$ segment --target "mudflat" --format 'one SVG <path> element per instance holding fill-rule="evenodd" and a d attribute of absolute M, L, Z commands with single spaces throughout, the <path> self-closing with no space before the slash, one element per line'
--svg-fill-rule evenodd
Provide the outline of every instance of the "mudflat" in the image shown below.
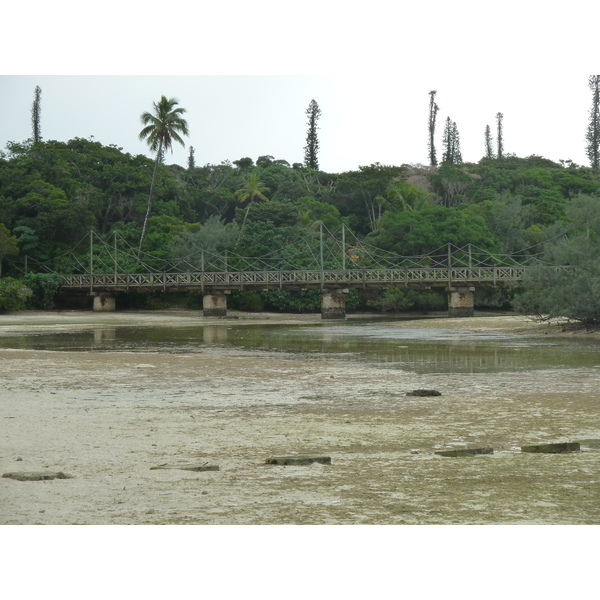
<path fill-rule="evenodd" d="M 194 355 L 147 352 L 0 350 L 0 377 L 2 382 L 0 472 L 61 472 L 71 477 L 26 482 L 0 476 L 0 524 L 600 524 L 600 450 L 589 447 L 567 454 L 521 453 L 520 445 L 600 438 L 598 369 L 525 370 L 516 372 L 419 374 L 376 365 L 304 360 L 300 355 L 257 352 L 208 345 Z M 83 313 L 22 313 L 0 316 L 0 335 L 125 326 L 175 326 L 222 322 L 203 318 L 199 312 Z M 519 316 L 400 321 L 396 326 L 500 330 L 539 335 L 569 335 Z M 237 313 L 235 323 L 320 321 L 319 315 L 252 315 Z M 266 464 L 270 456 L 331 456 L 331 462 L 293 465 Z M 494 453 L 447 458 L 434 452 L 457 448 L 493 448 Z M 442 396 L 406 396 L 415 389 L 438 389 Z M 219 467 L 208 470 L 173 469 L 176 464 Z"/>

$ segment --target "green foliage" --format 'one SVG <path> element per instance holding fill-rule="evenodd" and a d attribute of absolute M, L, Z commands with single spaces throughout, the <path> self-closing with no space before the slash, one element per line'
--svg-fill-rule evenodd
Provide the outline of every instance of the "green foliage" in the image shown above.
<path fill-rule="evenodd" d="M 384 206 L 386 210 L 392 210 L 399 211 L 406 210 L 411 211 L 420 210 L 432 202 L 431 194 L 422 186 L 402 180 L 392 180 L 388 185 L 385 194 Z"/>
<path fill-rule="evenodd" d="M 430 175 L 429 179 L 434 190 L 438 197 L 439 201 L 442 205 L 447 207 L 459 205 L 466 200 L 469 187 L 473 186 L 474 182 L 473 178 L 465 168 L 459 168 L 451 161 L 447 159 L 438 170 Z"/>
<path fill-rule="evenodd" d="M 467 244 L 507 253 L 526 250 L 569 229 L 571 239 L 580 236 L 594 243 L 598 235 L 596 203 L 600 193 L 600 183 L 594 170 L 568 161 L 554 162 L 538 155 L 524 158 L 504 154 L 501 159 L 486 157 L 476 164 L 453 165 L 445 162 L 441 167 L 372 164 L 343 174 L 327 173 L 265 155 L 258 158 L 254 166 L 248 157 L 215 165 L 179 167 L 124 153 L 121 149 L 78 137 L 67 142 L 50 141 L 9 143 L 0 163 L 0 222 L 17 242 L 18 257 L 4 262 L 7 274 L 16 274 L 28 258 L 28 272 L 41 260 L 51 268 L 81 272 L 90 268 L 89 230 L 94 230 L 107 242 L 93 241 L 94 272 L 113 272 L 112 232 L 119 232 L 118 255 L 121 270 L 135 271 L 147 268 L 163 270 L 168 260 L 191 254 L 196 249 L 214 249 L 218 256 L 229 250 L 229 269 L 242 268 L 231 256 L 232 240 L 237 232 L 237 255 L 281 258 L 281 266 L 315 268 L 315 248 L 319 248 L 319 222 L 333 232 L 344 222 L 352 233 L 376 246 L 405 255 L 425 254 L 450 242 L 460 247 Z M 125 257 L 125 248 L 138 246 L 153 180 L 153 211 L 147 222 L 144 265 L 136 266 L 135 259 Z M 287 306 L 292 310 L 318 310 L 320 299 L 311 295 L 274 299 L 270 309 Z M 339 251 L 325 241 L 325 268 L 332 268 Z M 496 298 L 495 293 L 475 299 L 489 306 L 502 305 L 511 294 Z M 243 197 L 251 174 L 260 187 L 260 195 Z M 365 307 L 364 293 L 351 291 L 347 298 L 348 306 L 356 292 L 356 306 Z M 302 239 L 313 251 L 289 249 L 290 244 Z M 255 294 L 239 300 L 258 307 Z M 266 307 L 270 292 L 259 297 Z M 80 264 L 71 259 L 73 249 Z M 242 232 L 238 226 L 248 219 Z"/>
<path fill-rule="evenodd" d="M 277 257 L 285 259 L 285 253 L 290 252 L 290 258 L 297 253 L 293 250 L 288 250 L 289 241 L 298 236 L 298 230 L 294 227 L 278 226 L 270 221 L 249 221 L 238 244 L 237 251 L 238 253 L 248 257 L 258 257 L 267 256 L 277 249 Z"/>
<path fill-rule="evenodd" d="M 326 227 L 331 230 L 336 230 L 342 222 L 342 219 L 338 209 L 334 206 L 326 202 L 317 201 L 313 196 L 302 196 L 295 205 L 298 212 L 299 223 L 304 227 L 310 227 L 316 223 L 321 222 Z"/>
<path fill-rule="evenodd" d="M 274 290 L 266 292 L 260 292 L 264 305 L 267 310 L 272 310 L 284 312 L 306 313 L 307 312 L 319 312 L 321 305 L 321 293 L 317 290 L 294 291 L 282 290 Z"/>
<path fill-rule="evenodd" d="M 546 245 L 543 261 L 547 263 L 529 271 L 524 280 L 524 291 L 515 298 L 514 307 L 522 312 L 553 317 L 562 316 L 579 322 L 589 327 L 600 327 L 600 197 L 579 197 L 569 202 L 566 210 L 572 221 L 570 236 L 565 236 Z"/>
<path fill-rule="evenodd" d="M 32 126 L 33 142 L 36 144 L 42 141 L 41 130 L 41 95 L 42 91 L 40 87 L 36 86 L 34 94 L 34 100 L 31 111 L 32 117 Z"/>
<path fill-rule="evenodd" d="M 202 252 L 205 251 L 205 270 L 211 270 L 208 264 L 210 254 L 219 254 L 234 247 L 239 235 L 239 227 L 234 223 L 226 224 L 216 215 L 212 215 L 204 224 L 187 227 L 179 232 L 173 237 L 168 255 L 172 258 L 186 258 L 187 263 L 199 269 L 202 267 Z"/>
<path fill-rule="evenodd" d="M 588 80 L 588 85 L 592 94 L 592 104 L 590 109 L 589 122 L 586 132 L 586 152 L 589 159 L 591 167 L 597 172 L 600 168 L 600 75 L 591 75 Z"/>
<path fill-rule="evenodd" d="M 409 289 L 401 287 L 390 287 L 383 291 L 375 298 L 367 301 L 368 306 L 384 312 L 398 312 L 406 310 L 441 310 L 447 307 L 447 299 L 444 293 L 437 290 L 421 290 Z"/>
<path fill-rule="evenodd" d="M 498 159 L 502 159 L 504 155 L 504 146 L 503 123 L 503 115 L 500 111 L 496 114 L 497 126 L 497 150 L 496 154 Z"/>
<path fill-rule="evenodd" d="M 318 154 L 320 146 L 317 133 L 318 128 L 318 121 L 321 115 L 321 110 L 314 98 L 310 103 L 306 111 L 306 114 L 308 118 L 308 129 L 307 133 L 304 159 L 304 163 L 308 168 L 318 170 L 319 166 L 318 159 Z"/>
<path fill-rule="evenodd" d="M 14 255 L 18 254 L 17 240 L 16 236 L 10 234 L 10 232 L 4 224 L 0 223 L 0 276 L 1 274 L 1 269 L 2 261 L 5 256 Z"/>
<path fill-rule="evenodd" d="M 260 292 L 251 290 L 247 291 L 233 291 L 229 297 L 228 302 L 228 307 L 234 310 L 237 310 L 249 312 L 259 312 L 264 310 L 265 304 Z"/>
<path fill-rule="evenodd" d="M 288 200 L 282 201 L 275 201 L 260 203 L 253 203 L 249 209 L 249 217 L 250 221 L 259 221 L 264 222 L 268 221 L 279 227 L 282 226 L 292 226 L 297 224 L 299 218 L 297 208 Z M 239 218 L 236 215 L 236 220 Z"/>
<path fill-rule="evenodd" d="M 435 145 L 435 134 L 437 114 L 439 110 L 439 106 L 435 102 L 435 98 L 437 91 L 433 90 L 429 92 L 430 99 L 429 110 L 428 132 L 429 130 L 428 147 L 430 165 L 435 166 L 437 165 L 437 159 Z"/>
<path fill-rule="evenodd" d="M 412 255 L 428 254 L 449 243 L 459 246 L 472 244 L 482 249 L 497 250 L 498 244 L 482 216 L 469 208 L 461 209 L 438 206 L 427 206 L 419 211 L 388 212 L 381 218 L 378 230 L 367 237 L 369 243 L 397 254 Z"/>
<path fill-rule="evenodd" d="M 233 161 L 233 164 L 237 166 L 240 170 L 245 170 L 253 166 L 254 166 L 254 162 L 252 158 L 248 157 L 244 157 L 237 160 Z"/>
<path fill-rule="evenodd" d="M 13 234 L 17 235 L 17 242 L 18 246 L 24 254 L 32 253 L 39 245 L 39 238 L 34 230 L 26 226 L 18 226 L 13 229 Z"/>
<path fill-rule="evenodd" d="M 484 136 L 485 144 L 485 157 L 489 159 L 494 158 L 493 143 L 490 127 L 489 125 L 486 125 Z"/>
<path fill-rule="evenodd" d="M 384 209 L 379 199 L 384 196 L 391 182 L 406 175 L 406 167 L 391 166 L 375 163 L 368 166 L 360 166 L 358 171 L 344 173 L 338 177 L 335 188 L 332 192 L 330 201 L 339 211 L 342 216 L 349 216 L 349 226 L 359 234 L 366 234 L 370 232 L 381 217 Z"/>
<path fill-rule="evenodd" d="M 600 326 L 600 247 L 598 242 L 584 236 L 580 236 L 572 240 L 566 240 L 555 246 L 552 255 L 555 264 L 571 265 L 573 269 L 567 270 L 549 266 L 540 266 L 528 272 L 524 281 L 525 291 L 515 299 L 514 307 L 521 312 L 552 317 L 566 317 L 588 326 Z"/>
<path fill-rule="evenodd" d="M 503 193 L 496 196 L 492 201 L 488 201 L 481 206 L 487 210 L 490 229 L 502 242 L 504 252 L 510 254 L 522 250 L 535 244 L 526 231 L 536 221 L 530 206 L 523 206 L 522 198 L 507 193 Z"/>
<path fill-rule="evenodd" d="M 252 202 L 258 199 L 264 201 L 268 201 L 268 197 L 264 194 L 270 190 L 259 178 L 258 173 L 250 173 L 245 180 L 243 187 L 234 192 L 239 202 L 247 202 L 247 207 L 243 217 L 240 232 L 240 237 L 244 229 L 248 215 Z"/>
<path fill-rule="evenodd" d="M 24 284 L 31 290 L 31 295 L 28 299 L 27 304 L 27 308 L 47 310 L 54 308 L 54 302 L 61 283 L 61 276 L 56 273 L 29 273 L 23 279 Z"/>
<path fill-rule="evenodd" d="M 456 122 L 453 121 L 447 116 L 444 132 L 443 143 L 443 163 L 449 163 L 455 165 L 460 165 L 462 162 L 462 156 L 460 148 L 460 138 Z"/>
<path fill-rule="evenodd" d="M 178 101 L 174 98 L 168 99 L 163 95 L 159 102 L 153 102 L 154 113 L 146 112 L 142 113 L 141 120 L 144 127 L 139 134 L 139 140 L 146 140 L 151 150 L 156 152 L 156 157 L 147 205 L 147 209 L 142 228 L 138 253 L 138 263 L 141 258 L 142 250 L 146 235 L 148 221 L 152 208 L 153 192 L 159 163 L 163 162 L 164 151 L 172 148 L 172 142 L 176 141 L 185 146 L 182 136 L 189 134 L 186 120 L 182 116 L 187 110 L 178 106 Z"/>
<path fill-rule="evenodd" d="M 0 311 L 15 311 L 22 310 L 25 308 L 27 300 L 31 295 L 31 290 L 20 280 L 8 277 L 0 278 Z"/>

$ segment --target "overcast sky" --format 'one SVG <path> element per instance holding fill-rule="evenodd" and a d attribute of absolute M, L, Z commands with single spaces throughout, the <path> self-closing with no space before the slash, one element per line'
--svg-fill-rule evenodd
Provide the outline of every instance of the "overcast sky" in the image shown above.
<path fill-rule="evenodd" d="M 320 167 L 327 172 L 343 172 L 376 162 L 391 164 L 428 163 L 427 134 L 429 90 L 437 90 L 438 116 L 436 147 L 440 158 L 444 123 L 447 116 L 457 123 L 464 161 L 477 161 L 484 155 L 484 130 L 489 124 L 495 137 L 497 112 L 504 114 L 504 151 L 522 156 L 538 154 L 556 161 L 566 159 L 588 165 L 584 138 L 591 102 L 587 78 L 598 66 L 586 64 L 596 56 L 596 35 L 585 35 L 585 9 L 589 4 L 573 0 L 567 9 L 547 2 L 506 0 L 501 10 L 482 12 L 480 3 L 457 0 L 451 3 L 433 0 L 413 9 L 383 0 L 357 4 L 307 0 L 300 6 L 264 0 L 249 3 L 231 2 L 217 6 L 173 1 L 168 8 L 179 17 L 171 26 L 174 34 L 163 39 L 150 33 L 157 18 L 151 1 L 144 12 L 126 8 L 139 3 L 106 1 L 101 12 L 82 15 L 78 3 L 60 0 L 53 4 L 33 2 L 41 18 L 35 25 L 30 19 L 31 5 L 6 8 L 26 29 L 7 27 L 5 47 L 29 47 L 22 40 L 38 40 L 37 51 L 22 51 L 0 64 L 0 150 L 10 141 L 21 141 L 31 136 L 31 108 L 36 84 L 42 88 L 41 130 L 43 139 L 92 138 L 104 144 L 115 144 L 128 153 L 152 156 L 144 142 L 138 140 L 141 114 L 163 95 L 177 98 L 186 111 L 191 136 L 165 160 L 186 166 L 189 146 L 194 146 L 197 165 L 269 154 L 292 163 L 303 161 L 307 129 L 306 109 L 313 98 L 323 111 L 319 123 Z"/>
<path fill-rule="evenodd" d="M 436 148 L 441 157 L 444 122 L 448 116 L 458 124 L 464 161 L 478 161 L 484 154 L 484 129 L 489 124 L 495 138 L 496 112 L 503 112 L 504 151 L 522 156 L 538 154 L 554 160 L 571 159 L 580 164 L 587 164 L 584 135 L 591 101 L 586 75 L 565 73 L 549 85 L 545 76 L 519 75 L 486 77 L 430 75 L 416 77 L 372 75 L 352 76 L 12 76 L 0 77 L 0 114 L 12 116 L 2 127 L 0 144 L 3 149 L 8 141 L 21 141 L 31 136 L 31 108 L 36 84 L 42 88 L 41 130 L 43 139 L 66 141 L 75 137 L 91 138 L 104 144 L 115 144 L 132 154 L 150 154 L 146 143 L 138 139 L 141 114 L 163 95 L 176 98 L 185 109 L 190 132 L 185 148 L 176 145 L 165 161 L 186 165 L 190 144 L 194 147 L 197 165 L 265 155 L 302 163 L 307 130 L 306 108 L 314 98 L 322 109 L 318 133 L 320 144 L 319 162 L 323 171 L 343 172 L 376 162 L 385 164 L 428 163 L 427 135 L 429 91 L 435 88 L 439 107 Z"/>

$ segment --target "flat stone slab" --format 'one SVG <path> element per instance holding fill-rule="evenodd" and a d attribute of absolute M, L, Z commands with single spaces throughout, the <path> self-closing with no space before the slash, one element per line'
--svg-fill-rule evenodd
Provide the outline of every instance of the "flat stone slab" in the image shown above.
<path fill-rule="evenodd" d="M 37 481 L 59 479 L 66 479 L 74 477 L 63 472 L 40 471 L 38 472 L 12 472 L 4 473 L 1 477 L 14 479 L 20 481 Z"/>
<path fill-rule="evenodd" d="M 442 394 L 438 390 L 428 389 L 419 389 L 410 391 L 405 394 L 408 396 L 415 396 L 426 397 L 441 396 Z"/>
<path fill-rule="evenodd" d="M 493 448 L 489 447 L 482 448 L 466 449 L 461 449 L 440 451 L 436 451 L 434 454 L 449 457 L 460 457 L 478 455 L 493 454 Z"/>
<path fill-rule="evenodd" d="M 580 443 L 576 442 L 571 442 L 569 443 L 556 443 L 521 446 L 521 452 L 540 453 L 565 453 L 580 452 Z"/>
<path fill-rule="evenodd" d="M 165 469 L 175 469 L 191 471 L 197 472 L 210 471 L 218 471 L 220 466 L 206 464 L 194 464 L 192 463 L 188 464 L 182 463 L 184 464 L 166 464 L 155 466 L 150 468 L 150 470 Z"/>
<path fill-rule="evenodd" d="M 578 443 L 583 447 L 596 449 L 600 449 L 600 439 L 585 439 L 581 440 L 576 440 L 576 443 Z"/>
<path fill-rule="evenodd" d="M 331 464 L 331 457 L 325 456 L 316 456 L 296 455 L 294 456 L 272 457 L 266 460 L 266 464 L 285 465 L 309 465 L 314 463 Z"/>

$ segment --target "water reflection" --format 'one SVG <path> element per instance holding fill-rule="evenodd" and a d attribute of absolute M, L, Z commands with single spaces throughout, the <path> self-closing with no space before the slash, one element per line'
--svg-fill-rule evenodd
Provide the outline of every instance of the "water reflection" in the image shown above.
<path fill-rule="evenodd" d="M 117 337 L 117 332 L 116 328 L 112 328 L 108 329 L 93 329 L 93 335 L 94 343 L 99 346 L 102 342 L 107 341 L 115 341 Z"/>
<path fill-rule="evenodd" d="M 220 326 L 211 325 L 202 327 L 202 339 L 205 344 L 226 344 L 228 337 L 227 333 L 228 331 L 228 326 Z"/>
<path fill-rule="evenodd" d="M 428 327 L 405 327 L 379 321 L 375 323 L 347 322 L 335 325 L 237 325 L 233 324 L 179 327 L 132 327 L 91 329 L 74 332 L 44 333 L 0 337 L 0 347 L 48 350 L 95 351 L 145 351 L 179 353 L 199 352 L 203 347 L 217 345 L 226 350 L 261 352 L 267 359 L 273 352 L 283 358 L 288 357 L 310 360 L 338 360 L 379 365 L 422 373 L 464 373 L 512 371 L 531 369 L 591 367 L 600 366 L 600 344 L 595 340 L 544 338 L 491 332 L 486 334 Z"/>

